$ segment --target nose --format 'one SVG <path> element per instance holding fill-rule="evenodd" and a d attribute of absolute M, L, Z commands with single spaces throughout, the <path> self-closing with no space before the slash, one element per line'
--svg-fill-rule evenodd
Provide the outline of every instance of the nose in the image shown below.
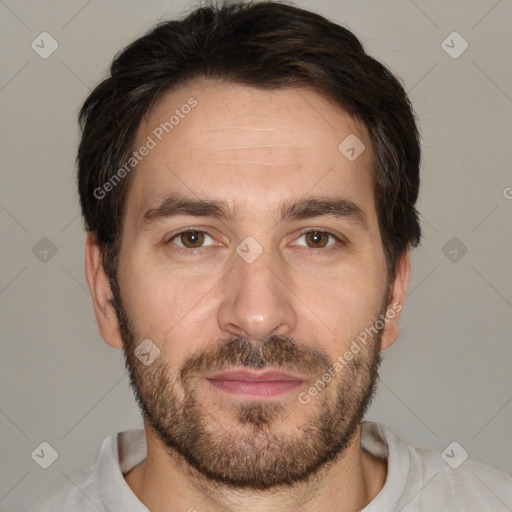
<path fill-rule="evenodd" d="M 273 255 L 270 249 L 266 249 L 255 260 L 249 263 L 237 254 L 234 254 L 233 268 L 228 272 L 224 284 L 223 297 L 217 313 L 218 323 L 221 330 L 231 335 L 240 336 L 257 341 L 262 341 L 273 335 L 289 336 L 296 329 L 297 315 L 293 300 L 294 296 L 287 282 L 285 270 L 279 263 L 277 255 Z"/>

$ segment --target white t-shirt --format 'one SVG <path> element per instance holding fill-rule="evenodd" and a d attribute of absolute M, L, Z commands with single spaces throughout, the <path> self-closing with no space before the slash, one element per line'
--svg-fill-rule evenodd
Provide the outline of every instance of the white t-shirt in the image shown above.
<path fill-rule="evenodd" d="M 362 424 L 361 446 L 367 451 L 378 457 L 388 457 L 388 470 L 385 484 L 377 496 L 360 512 L 440 512 L 444 511 L 477 512 L 512 512 L 512 477 L 491 467 L 468 458 L 456 470 L 450 466 L 457 466 L 457 449 L 448 451 L 449 465 L 436 450 L 413 447 L 404 442 L 383 425 L 365 420 Z M 146 458 L 146 441 L 143 428 L 123 432 L 107 437 L 102 444 L 97 463 L 74 477 L 46 495 L 32 508 L 32 512 L 148 512 L 147 508 L 141 503 L 122 476 Z"/>

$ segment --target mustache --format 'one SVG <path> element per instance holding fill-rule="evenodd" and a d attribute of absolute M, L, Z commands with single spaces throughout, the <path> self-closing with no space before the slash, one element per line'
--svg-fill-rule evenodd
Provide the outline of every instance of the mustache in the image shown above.
<path fill-rule="evenodd" d="M 218 372 L 235 367 L 258 368 L 263 368 L 267 367 L 287 371 L 296 371 L 313 376 L 325 373 L 332 363 L 325 352 L 303 345 L 286 336 L 275 335 L 268 338 L 263 342 L 252 342 L 242 337 L 235 336 L 223 341 L 218 345 L 208 350 L 197 351 L 188 358 L 180 370 L 180 379 L 184 381 L 207 372 Z"/>

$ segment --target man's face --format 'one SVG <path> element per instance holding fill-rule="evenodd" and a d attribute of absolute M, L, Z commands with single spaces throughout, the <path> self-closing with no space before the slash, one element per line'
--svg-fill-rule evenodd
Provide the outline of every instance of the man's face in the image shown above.
<path fill-rule="evenodd" d="M 342 451 L 349 443 L 371 398 L 380 359 L 380 333 L 349 360 L 343 357 L 357 336 L 373 325 L 386 310 L 388 293 L 387 273 L 372 192 L 370 139 L 363 125 L 315 93 L 307 89 L 265 91 L 240 86 L 213 83 L 164 95 L 138 129 L 135 149 L 147 143 L 149 135 L 156 144 L 135 168 L 128 196 L 117 279 L 121 301 L 117 311 L 132 383 L 147 419 L 170 451 L 177 450 L 201 475 L 239 487 L 267 488 L 304 479 Z M 223 202 L 232 217 L 220 218 L 205 210 L 198 216 L 161 207 L 169 197 Z M 337 147 L 351 134 L 367 146 L 355 160 L 347 158 Z M 136 357 L 133 351 L 142 340 L 148 340 L 161 351 L 148 366 Z M 289 206 L 312 199 L 340 201 L 337 208 L 317 208 L 311 201 L 303 212 Z M 270 383 L 249 380 L 269 370 L 288 372 Z M 155 130 L 179 109 L 182 115 L 169 133 Z M 227 370 L 245 370 L 252 375 L 230 377 L 217 375 Z M 328 372 L 331 377 L 312 394 L 308 390 Z M 198 103 L 194 108 L 182 109 L 192 95 Z"/>

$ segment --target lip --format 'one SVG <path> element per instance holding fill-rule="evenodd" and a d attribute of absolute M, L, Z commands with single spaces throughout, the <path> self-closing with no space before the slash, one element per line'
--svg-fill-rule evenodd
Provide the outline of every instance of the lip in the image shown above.
<path fill-rule="evenodd" d="M 255 382 L 259 382 L 263 381 L 267 382 L 278 381 L 299 382 L 303 382 L 307 380 L 306 378 L 281 371 L 270 370 L 264 371 L 243 369 L 245 370 L 232 370 L 210 375 L 206 377 L 209 380 L 238 381 Z"/>
<path fill-rule="evenodd" d="M 291 391 L 307 382 L 307 378 L 280 371 L 237 370 L 218 373 L 206 377 L 207 382 L 213 387 L 230 394 L 255 398 L 265 398 L 277 396 Z"/>

